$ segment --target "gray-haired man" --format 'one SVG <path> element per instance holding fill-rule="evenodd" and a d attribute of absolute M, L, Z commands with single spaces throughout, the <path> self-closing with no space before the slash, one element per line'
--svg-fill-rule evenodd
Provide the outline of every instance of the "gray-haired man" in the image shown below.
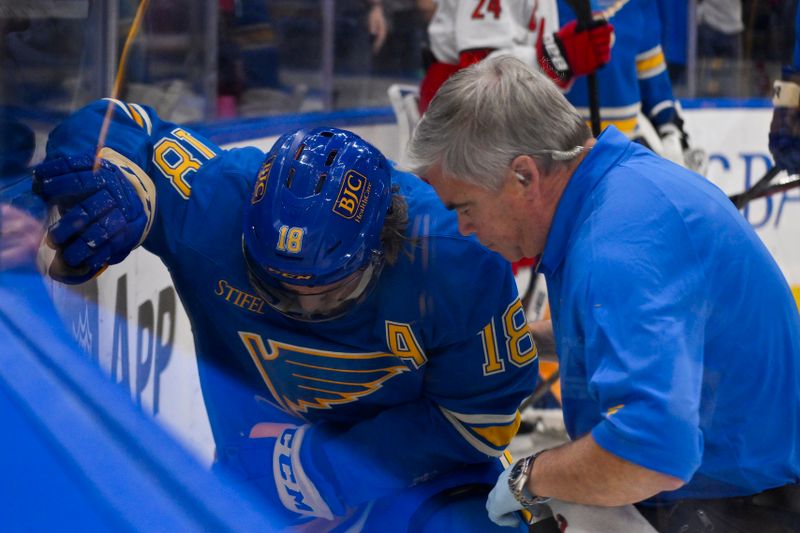
<path fill-rule="evenodd" d="M 565 424 L 573 441 L 513 465 L 500 477 L 486 507 L 497 523 L 515 524 L 514 510 L 549 497 L 585 505 L 617 506 L 635 503 L 659 531 L 675 531 L 702 518 L 713 524 L 772 531 L 795 530 L 800 526 L 796 493 L 800 472 L 800 318 L 787 282 L 756 234 L 721 191 L 700 176 L 651 153 L 610 127 L 595 140 L 574 109 L 549 80 L 513 58 L 488 59 L 455 75 L 441 88 L 416 130 L 409 149 L 417 171 L 431 183 L 444 204 L 458 213 L 459 228 L 510 260 L 541 255 L 539 269 L 547 279 L 553 326 L 539 329 L 540 340 L 554 340 L 560 363 Z"/>

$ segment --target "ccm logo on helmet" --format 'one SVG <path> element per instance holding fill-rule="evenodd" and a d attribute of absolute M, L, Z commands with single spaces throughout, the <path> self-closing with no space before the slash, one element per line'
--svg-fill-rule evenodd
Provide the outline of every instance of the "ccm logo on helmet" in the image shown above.
<path fill-rule="evenodd" d="M 349 170 L 345 175 L 341 185 L 340 191 L 333 208 L 333 212 L 346 219 L 355 219 L 355 221 L 360 223 L 368 201 L 371 185 L 365 176 L 353 170 Z"/>
<path fill-rule="evenodd" d="M 268 179 L 275 157 L 274 156 L 263 164 L 259 172 L 251 200 L 251 204 L 255 204 L 262 200 L 264 196 Z"/>
<path fill-rule="evenodd" d="M 287 279 L 306 280 L 311 279 L 313 275 L 307 274 L 297 274 L 285 272 L 271 267 L 267 267 L 267 269 L 271 274 L 282 277 Z"/>

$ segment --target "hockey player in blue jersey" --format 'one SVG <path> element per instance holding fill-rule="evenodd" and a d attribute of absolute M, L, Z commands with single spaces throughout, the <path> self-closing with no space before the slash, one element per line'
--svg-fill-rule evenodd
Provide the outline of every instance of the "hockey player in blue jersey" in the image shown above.
<path fill-rule="evenodd" d="M 49 231 L 49 241 L 58 251 L 49 269 L 52 277 L 70 284 L 87 280 L 141 244 L 165 262 L 192 323 L 202 389 L 216 444 L 217 463 L 242 475 L 285 512 L 275 521 L 289 525 L 318 520 L 311 529 L 361 527 L 369 531 L 436 531 L 444 521 L 460 531 L 491 531 L 482 501 L 502 467 L 505 449 L 519 425 L 518 407 L 535 385 L 538 359 L 507 262 L 458 231 L 455 214 L 441 207 L 432 189 L 414 176 L 397 170 L 379 151 L 354 134 L 331 127 L 282 135 L 266 155 L 255 147 L 224 150 L 186 128 L 160 120 L 150 108 L 106 98 L 75 113 L 50 133 L 45 162 L 35 170 L 34 190 L 62 214 Z"/>
<path fill-rule="evenodd" d="M 601 130 L 612 124 L 629 137 L 642 142 L 664 157 L 704 175 L 707 164 L 707 157 L 704 151 L 690 146 L 676 102 L 660 42 L 661 36 L 658 0 L 621 1 L 617 0 L 590 0 L 595 20 L 607 20 L 614 24 L 615 38 L 610 61 L 596 73 L 600 106 Z M 588 122 L 590 117 L 588 84 L 586 78 L 578 77 L 565 95 Z M 575 20 L 576 16 L 569 1 L 558 0 L 558 16 L 562 26 Z"/>
<path fill-rule="evenodd" d="M 774 107 L 769 136 L 769 149 L 777 167 L 784 169 L 790 174 L 800 174 L 800 8 L 797 8 L 795 18 L 795 39 L 791 65 L 784 66 L 781 80 L 776 80 L 774 84 L 773 102 Z"/>

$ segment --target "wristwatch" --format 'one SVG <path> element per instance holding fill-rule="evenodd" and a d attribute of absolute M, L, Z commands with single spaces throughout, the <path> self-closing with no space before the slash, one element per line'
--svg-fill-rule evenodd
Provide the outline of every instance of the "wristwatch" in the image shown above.
<path fill-rule="evenodd" d="M 512 468 L 509 474 L 508 481 L 509 489 L 514 498 L 525 507 L 529 507 L 548 502 L 550 498 L 533 495 L 527 488 L 527 484 L 530 477 L 535 459 L 545 450 L 542 450 L 532 455 L 519 460 Z"/>

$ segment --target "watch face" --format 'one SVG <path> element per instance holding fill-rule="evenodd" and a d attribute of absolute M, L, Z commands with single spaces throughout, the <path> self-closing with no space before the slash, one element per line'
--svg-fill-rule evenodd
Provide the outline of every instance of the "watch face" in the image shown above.
<path fill-rule="evenodd" d="M 531 493 L 526 487 L 532 469 L 532 465 L 538 453 L 532 456 L 524 458 L 515 463 L 510 472 L 508 479 L 509 489 L 516 500 L 527 508 L 548 502 L 550 497 L 541 497 Z"/>
<path fill-rule="evenodd" d="M 524 458 L 515 464 L 509 476 L 509 485 L 515 497 L 518 499 L 520 498 L 522 489 L 527 477 L 525 474 L 527 461 Z"/>
<path fill-rule="evenodd" d="M 521 462 L 517 462 L 512 469 L 509 478 L 510 483 L 516 484 L 519 479 L 521 472 L 522 474 Z"/>

